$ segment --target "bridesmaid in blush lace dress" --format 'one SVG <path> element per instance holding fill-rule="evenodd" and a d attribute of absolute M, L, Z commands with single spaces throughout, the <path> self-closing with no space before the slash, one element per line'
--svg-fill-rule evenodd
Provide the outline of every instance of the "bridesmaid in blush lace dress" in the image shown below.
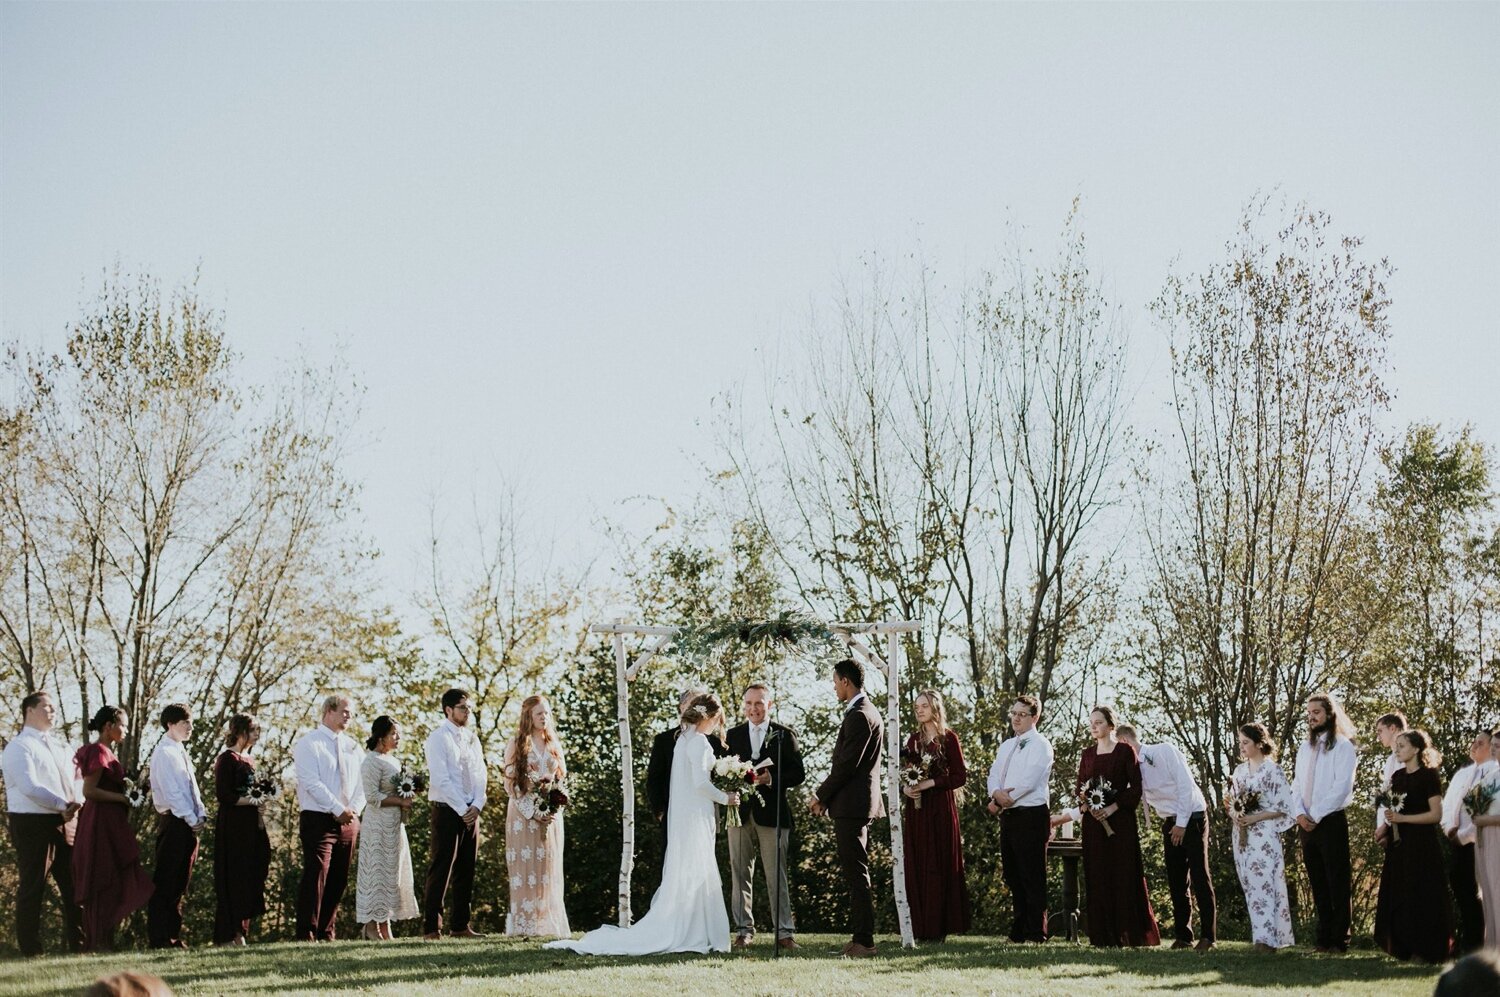
<path fill-rule="evenodd" d="M 522 936 L 569 936 L 571 932 L 564 903 L 562 861 L 564 838 L 562 814 L 538 813 L 531 792 L 540 779 L 562 780 L 567 775 L 561 745 L 552 728 L 550 706 L 544 696 L 534 695 L 523 701 L 517 735 L 507 743 L 504 759 L 504 780 L 508 799 L 505 828 L 506 863 L 509 879 L 509 905 L 506 921 L 506 934 Z"/>
<path fill-rule="evenodd" d="M 1137 813 L 1141 798 L 1141 779 L 1137 757 L 1133 749 L 1114 738 L 1116 721 L 1110 707 L 1096 706 L 1090 716 L 1090 732 L 1096 742 L 1082 751 L 1078 775 L 1080 789 L 1096 779 L 1109 783 L 1113 799 L 1102 807 L 1091 809 L 1080 791 L 1083 834 L 1082 846 L 1086 891 L 1087 931 L 1091 945 L 1098 947 L 1155 946 L 1160 944 L 1159 930 L 1148 897 L 1139 840 Z"/>
<path fill-rule="evenodd" d="M 84 783 L 84 803 L 79 816 L 72 857 L 75 899 L 82 907 L 85 951 L 108 951 L 114 948 L 114 933 L 120 923 L 147 903 L 155 888 L 140 863 L 138 841 L 129 820 L 130 806 L 124 794 L 125 780 L 123 767 L 111 748 L 129 735 L 129 716 L 119 707 L 101 706 L 88 726 L 99 735 L 97 740 L 78 750 L 74 759 Z"/>

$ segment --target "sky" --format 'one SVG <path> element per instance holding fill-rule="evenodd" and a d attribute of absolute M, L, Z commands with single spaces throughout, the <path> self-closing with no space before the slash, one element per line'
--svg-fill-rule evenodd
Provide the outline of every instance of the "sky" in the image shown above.
<path fill-rule="evenodd" d="M 393 601 L 419 586 L 431 503 L 452 523 L 516 486 L 527 528 L 571 564 L 607 556 L 600 520 L 641 524 L 658 509 L 644 495 L 688 505 L 712 463 L 711 403 L 779 353 L 866 253 L 919 257 L 956 283 L 1004 254 L 1017 228 L 1045 248 L 1078 195 L 1094 268 L 1105 276 L 1130 328 L 1138 420 L 1160 418 L 1165 342 L 1145 310 L 1172 265 L 1191 270 L 1220 256 L 1245 202 L 1261 191 L 1310 202 L 1393 264 L 1392 422 L 1473 423 L 1482 438 L 1500 443 L 1493 396 L 1500 351 L 1490 300 L 1499 270 L 1500 4 L 887 5 L 735 4 L 34 4 L 0 3 L 0 340 L 53 349 L 109 266 L 154 273 L 171 286 L 201 267 L 200 290 L 221 308 L 250 378 L 270 379 L 295 359 L 344 357 L 367 392 L 351 464 Z"/>

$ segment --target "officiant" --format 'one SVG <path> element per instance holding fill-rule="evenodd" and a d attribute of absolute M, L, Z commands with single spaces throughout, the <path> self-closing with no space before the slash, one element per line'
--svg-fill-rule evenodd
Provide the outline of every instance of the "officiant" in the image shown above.
<path fill-rule="evenodd" d="M 753 874 L 758 857 L 776 922 L 776 944 L 785 949 L 797 949 L 787 875 L 789 838 L 793 823 L 786 793 L 805 782 L 804 764 L 794 731 L 769 719 L 772 702 L 771 688 L 761 681 L 748 685 L 742 697 L 742 712 L 747 721 L 727 730 L 729 752 L 760 767 L 758 774 L 759 802 L 754 794 L 742 794 L 740 826 L 727 829 L 731 875 L 731 918 L 735 934 L 733 948 L 745 948 L 753 939 L 755 930 L 753 907 Z"/>

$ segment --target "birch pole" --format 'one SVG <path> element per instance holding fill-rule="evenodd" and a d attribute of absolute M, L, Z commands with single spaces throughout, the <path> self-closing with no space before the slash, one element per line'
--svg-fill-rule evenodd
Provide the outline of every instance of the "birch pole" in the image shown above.
<path fill-rule="evenodd" d="M 902 808 L 900 788 L 900 756 L 901 750 L 899 685 L 902 661 L 902 653 L 899 631 L 892 630 L 887 633 L 887 683 L 888 687 L 887 718 L 888 739 L 887 750 L 887 780 L 892 844 L 894 892 L 903 947 L 915 947 L 915 942 L 905 882 L 904 837 L 902 827 Z"/>
<path fill-rule="evenodd" d="M 634 811 L 635 799 L 631 734 L 629 716 L 628 663 L 623 630 L 618 629 L 612 634 L 616 668 L 618 725 L 621 742 L 622 820 L 622 848 L 618 890 L 619 927 L 628 928 L 631 924 L 631 879 L 633 867 L 634 833 L 635 824 Z M 624 620 L 616 620 L 615 627 L 623 627 Z"/>

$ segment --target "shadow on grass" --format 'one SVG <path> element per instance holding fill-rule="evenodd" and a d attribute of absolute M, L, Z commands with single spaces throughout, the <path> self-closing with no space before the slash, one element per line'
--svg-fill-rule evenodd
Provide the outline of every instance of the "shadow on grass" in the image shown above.
<path fill-rule="evenodd" d="M 590 956 L 542 949 L 537 943 L 503 939 L 432 944 L 413 939 L 390 943 L 343 942 L 326 945 L 279 943 L 234 949 L 41 959 L 0 963 L 0 994 L 75 994 L 99 975 L 131 968 L 154 973 L 182 992 L 236 993 L 293 989 L 342 992 L 362 988 L 404 986 L 435 988 L 456 977 L 482 983 L 531 974 L 550 975 L 635 966 L 663 967 L 700 961 L 720 965 L 731 975 L 758 975 L 773 958 L 769 944 L 732 955 L 676 955 L 626 959 Z M 990 972 L 1022 972 L 1056 980 L 1095 980 L 1102 984 L 1115 973 L 1151 978 L 1157 990 L 1185 990 L 1220 985 L 1252 988 L 1279 987 L 1311 990 L 1331 983 L 1415 983 L 1436 978 L 1437 968 L 1396 962 L 1373 950 L 1338 956 L 1318 956 L 1304 950 L 1274 955 L 1254 954 L 1248 946 L 1231 944 L 1208 954 L 1162 950 L 1107 950 L 1055 941 L 1044 946 L 1018 945 L 989 938 L 967 937 L 904 951 L 896 938 L 880 938 L 881 956 L 858 964 L 860 980 L 941 970 L 975 973 L 977 982 Z M 802 950 L 782 956 L 779 961 L 816 966 L 839 962 L 826 950 L 843 939 L 832 936 L 806 936 Z"/>

